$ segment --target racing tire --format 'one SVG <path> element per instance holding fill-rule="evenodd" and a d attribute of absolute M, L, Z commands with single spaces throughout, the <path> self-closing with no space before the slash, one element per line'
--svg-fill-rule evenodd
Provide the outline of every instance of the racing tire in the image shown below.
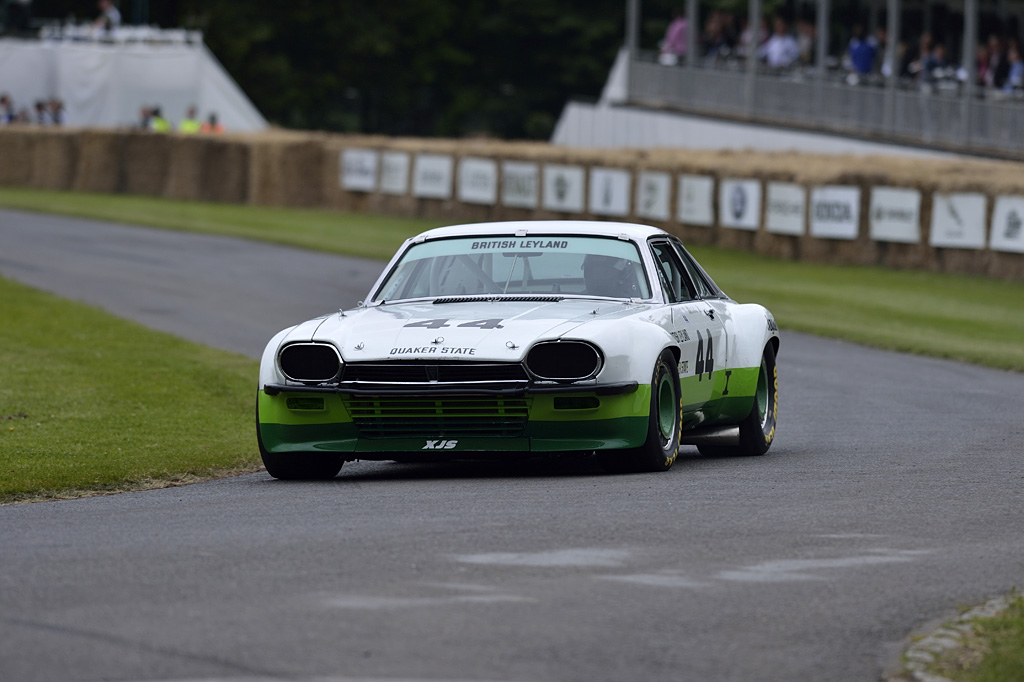
<path fill-rule="evenodd" d="M 764 455 L 772 444 L 776 431 L 778 411 L 778 378 L 774 344 L 768 343 L 763 351 L 753 405 L 750 412 L 738 426 L 740 434 L 739 444 L 734 446 L 698 446 L 700 453 L 707 456 L 757 456 Z"/>
<path fill-rule="evenodd" d="M 599 463 L 607 473 L 627 473 L 667 471 L 674 463 L 678 455 L 681 423 L 681 390 L 674 356 L 667 350 L 661 353 L 655 365 L 651 384 L 652 388 L 650 412 L 646 442 L 641 447 L 625 450 L 597 451 Z"/>
<path fill-rule="evenodd" d="M 265 449 L 260 432 L 259 409 L 257 404 L 256 413 L 256 430 L 258 446 L 265 469 L 274 478 L 281 480 L 326 480 L 333 479 L 340 471 L 345 462 L 341 454 L 293 452 L 285 453 L 271 453 Z"/>

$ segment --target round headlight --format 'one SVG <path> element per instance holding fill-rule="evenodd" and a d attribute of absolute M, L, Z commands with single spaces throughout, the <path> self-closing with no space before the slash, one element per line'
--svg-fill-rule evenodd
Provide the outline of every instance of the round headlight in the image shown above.
<path fill-rule="evenodd" d="M 527 368 L 532 374 L 541 379 L 567 382 L 592 378 L 599 372 L 602 362 L 601 355 L 597 348 L 588 343 L 577 341 L 562 341 L 558 342 L 545 342 L 535 345 L 528 354 L 525 361 Z"/>
<path fill-rule="evenodd" d="M 306 383 L 322 383 L 337 378 L 341 370 L 341 358 L 334 345 L 313 343 L 294 343 L 283 348 L 279 353 L 278 360 L 280 369 L 287 379 L 294 381 Z"/>

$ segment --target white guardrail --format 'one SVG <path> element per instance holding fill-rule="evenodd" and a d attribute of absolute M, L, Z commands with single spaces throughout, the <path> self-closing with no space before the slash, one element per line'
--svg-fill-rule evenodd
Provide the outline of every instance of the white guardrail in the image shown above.
<path fill-rule="evenodd" d="M 1024 253 L 1024 196 L 996 196 L 989 222 L 989 198 L 980 193 L 966 192 L 944 193 L 897 187 L 868 187 L 867 216 L 861 216 L 862 187 L 841 185 L 813 186 L 740 177 L 732 178 L 608 167 L 559 164 L 453 155 L 349 147 L 339 153 L 339 187 L 351 193 L 372 193 L 526 209 L 540 209 L 571 215 L 578 214 L 749 231 L 765 230 L 769 233 L 834 240 L 856 240 L 864 223 L 871 241 L 927 245 L 944 248 Z M 922 202 L 931 201 L 931 219 L 927 231 L 922 226 Z"/>

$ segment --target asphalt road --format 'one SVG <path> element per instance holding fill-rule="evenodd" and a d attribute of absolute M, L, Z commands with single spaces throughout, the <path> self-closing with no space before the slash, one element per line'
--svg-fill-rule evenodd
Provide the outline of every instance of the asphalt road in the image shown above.
<path fill-rule="evenodd" d="M 1024 376 L 887 352 L 784 331 L 780 356 L 780 429 L 770 454 L 761 458 L 704 458 L 689 449 L 668 473 L 607 477 L 585 459 L 524 463 L 346 464 L 337 480 L 320 483 L 279 482 L 262 473 L 183 487 L 78 500 L 0 507 L 0 680 L 487 680 L 594 681 L 644 680 L 873 681 L 892 665 L 912 631 L 1024 583 L 1024 400 Z M 247 242 L 0 211 L 0 273 L 187 337 L 255 356 L 275 330 L 301 318 L 353 304 L 368 288 L 380 265 Z"/>

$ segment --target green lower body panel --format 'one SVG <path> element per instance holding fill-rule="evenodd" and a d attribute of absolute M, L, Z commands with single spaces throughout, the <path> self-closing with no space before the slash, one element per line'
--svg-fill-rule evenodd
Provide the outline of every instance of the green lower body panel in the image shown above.
<path fill-rule="evenodd" d="M 647 435 L 651 387 L 642 384 L 634 393 L 607 396 L 585 393 L 532 395 L 513 398 L 481 396 L 399 397 L 359 397 L 335 394 L 279 393 L 273 396 L 258 392 L 259 435 L 267 452 L 305 452 L 378 453 L 405 453 L 414 452 L 455 455 L 459 452 L 548 452 L 627 448 L 642 445 Z"/>
<path fill-rule="evenodd" d="M 410 397 L 353 396 L 330 393 L 258 393 L 259 432 L 264 448 L 273 453 L 310 452 L 366 453 L 426 453 L 455 455 L 459 452 L 550 452 L 633 448 L 643 444 L 648 433 L 651 386 L 643 383 L 632 393 L 604 397 L 589 393 L 551 394 L 542 393 L 516 397 L 466 396 Z M 703 425 L 739 423 L 749 413 L 757 384 L 758 368 L 739 368 L 681 380 L 683 421 L 691 415 Z"/>

